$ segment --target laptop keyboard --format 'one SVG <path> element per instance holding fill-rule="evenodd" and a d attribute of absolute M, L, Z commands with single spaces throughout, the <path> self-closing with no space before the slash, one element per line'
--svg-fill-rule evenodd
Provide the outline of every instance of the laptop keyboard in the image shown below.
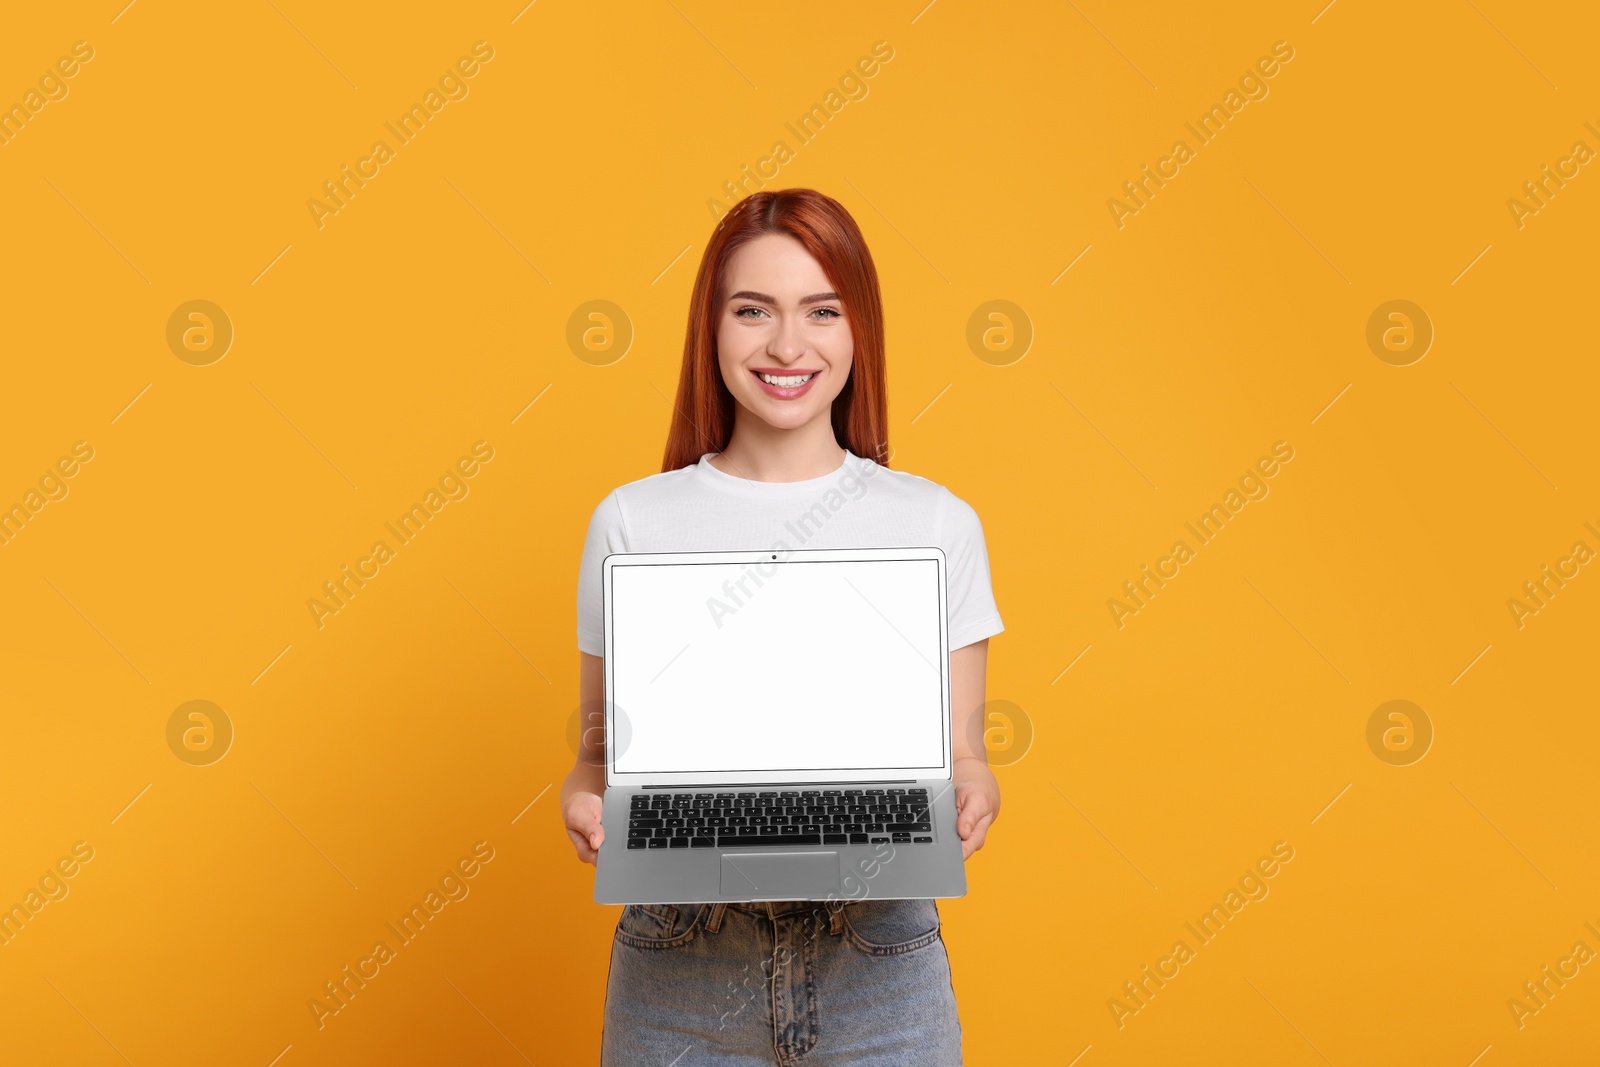
<path fill-rule="evenodd" d="M 642 793 L 631 796 L 626 848 L 649 851 L 688 848 L 730 848 L 845 845 L 884 842 L 916 844 L 933 842 L 926 787 L 779 791 Z"/>

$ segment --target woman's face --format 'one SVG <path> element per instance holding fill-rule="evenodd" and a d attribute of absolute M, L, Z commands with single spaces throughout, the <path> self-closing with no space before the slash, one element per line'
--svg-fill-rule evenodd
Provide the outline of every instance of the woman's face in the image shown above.
<path fill-rule="evenodd" d="M 852 365 L 853 337 L 843 306 L 820 265 L 793 236 L 767 233 L 737 248 L 726 264 L 716 336 L 718 359 L 723 379 L 739 406 L 777 429 L 796 429 L 818 418 L 830 420 L 832 403 L 845 386 Z"/>

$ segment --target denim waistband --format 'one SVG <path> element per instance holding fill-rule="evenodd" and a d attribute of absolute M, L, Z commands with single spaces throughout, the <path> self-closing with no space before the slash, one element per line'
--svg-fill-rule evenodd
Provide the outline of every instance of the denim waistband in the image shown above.
<path fill-rule="evenodd" d="M 768 918 L 775 923 L 780 919 L 799 919 L 803 922 L 808 917 L 814 917 L 819 924 L 826 921 L 829 934 L 840 934 L 843 929 L 843 901 L 835 900 L 817 901 L 721 902 L 711 904 L 705 919 L 705 930 L 710 933 L 718 933 L 728 909 L 734 909 L 754 915 Z"/>
<path fill-rule="evenodd" d="M 842 907 L 844 902 L 839 900 L 797 900 L 791 901 L 729 902 L 727 907 L 744 911 L 764 917 L 778 918 L 815 911 L 821 914 L 827 914 Z"/>

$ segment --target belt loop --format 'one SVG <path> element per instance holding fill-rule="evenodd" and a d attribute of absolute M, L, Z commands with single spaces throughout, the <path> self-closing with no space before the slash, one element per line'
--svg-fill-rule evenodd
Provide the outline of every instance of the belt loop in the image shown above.
<path fill-rule="evenodd" d="M 707 932 L 715 933 L 719 931 L 724 916 L 728 907 L 728 903 L 722 902 L 713 903 L 705 928 Z"/>
<path fill-rule="evenodd" d="M 844 902 L 837 900 L 829 900 L 828 905 L 830 916 L 830 934 L 840 934 L 843 930 L 843 920 L 842 915 Z"/>

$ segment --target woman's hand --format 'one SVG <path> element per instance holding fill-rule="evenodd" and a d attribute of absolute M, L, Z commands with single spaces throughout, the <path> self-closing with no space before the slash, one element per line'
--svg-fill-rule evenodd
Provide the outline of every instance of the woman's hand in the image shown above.
<path fill-rule="evenodd" d="M 998 782 L 985 761 L 974 757 L 964 757 L 957 760 L 954 770 L 957 816 L 956 827 L 962 841 L 963 861 L 984 845 L 988 828 L 998 815 L 1000 804 Z"/>
<path fill-rule="evenodd" d="M 596 864 L 597 852 L 605 836 L 601 823 L 603 803 L 601 797 L 592 792 L 578 791 L 567 797 L 563 809 L 563 815 L 568 836 L 572 841 L 581 862 Z"/>

